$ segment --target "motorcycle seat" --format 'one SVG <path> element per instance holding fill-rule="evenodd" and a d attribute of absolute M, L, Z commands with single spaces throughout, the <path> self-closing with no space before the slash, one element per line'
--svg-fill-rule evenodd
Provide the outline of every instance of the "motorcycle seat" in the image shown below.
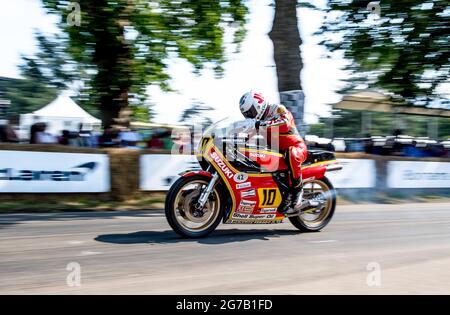
<path fill-rule="evenodd" d="M 308 150 L 308 154 L 307 158 L 303 164 L 304 165 L 310 165 L 316 163 L 327 161 L 334 160 L 336 159 L 334 153 L 332 152 L 321 150 Z"/>

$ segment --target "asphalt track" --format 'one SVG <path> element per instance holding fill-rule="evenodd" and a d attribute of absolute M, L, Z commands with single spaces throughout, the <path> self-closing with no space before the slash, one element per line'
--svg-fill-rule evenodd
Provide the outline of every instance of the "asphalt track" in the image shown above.
<path fill-rule="evenodd" d="M 276 294 L 450 294 L 450 203 L 425 203 L 421 204 L 339 206 L 331 224 L 321 232 L 301 234 L 287 221 L 282 224 L 266 226 L 232 225 L 220 225 L 217 231 L 208 238 L 197 240 L 183 240 L 171 231 L 162 213 L 157 211 L 137 212 L 102 212 L 35 214 L 0 214 L 0 293 L 5 294 Z M 74 270 L 80 265 L 80 286 L 69 286 L 78 283 Z"/>

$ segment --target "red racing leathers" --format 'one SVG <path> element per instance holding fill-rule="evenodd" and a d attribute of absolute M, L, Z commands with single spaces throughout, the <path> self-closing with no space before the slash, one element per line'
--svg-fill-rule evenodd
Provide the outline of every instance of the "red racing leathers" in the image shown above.
<path fill-rule="evenodd" d="M 276 104 L 270 104 L 267 107 L 261 119 L 257 124 L 261 129 L 263 128 L 267 133 L 266 137 L 272 149 L 275 146 L 274 141 L 278 140 L 279 151 L 285 154 L 286 162 L 291 172 L 293 183 L 293 187 L 296 188 L 301 185 L 301 164 L 307 159 L 307 147 L 303 139 L 299 134 L 292 114 L 287 110 L 285 106 Z"/>

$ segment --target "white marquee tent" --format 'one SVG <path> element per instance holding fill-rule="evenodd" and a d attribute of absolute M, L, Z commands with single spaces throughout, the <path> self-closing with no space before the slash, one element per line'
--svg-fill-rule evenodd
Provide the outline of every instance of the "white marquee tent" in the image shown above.
<path fill-rule="evenodd" d="M 44 122 L 48 125 L 46 131 L 54 135 L 60 135 L 62 130 L 77 131 L 79 130 L 79 124 L 82 123 L 84 130 L 90 130 L 95 129 L 101 126 L 101 121 L 88 113 L 78 105 L 67 95 L 63 94 L 60 95 L 53 101 L 44 107 L 31 113 L 20 115 L 20 129 L 28 135 L 31 125 L 38 122 Z"/>

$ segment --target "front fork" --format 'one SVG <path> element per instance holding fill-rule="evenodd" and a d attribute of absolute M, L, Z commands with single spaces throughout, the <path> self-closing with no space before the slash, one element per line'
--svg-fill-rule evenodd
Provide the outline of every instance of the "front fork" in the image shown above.
<path fill-rule="evenodd" d="M 196 205 L 196 209 L 198 210 L 202 210 L 203 209 L 205 205 L 207 200 L 208 200 L 209 196 L 213 189 L 219 177 L 218 173 L 216 172 L 215 172 L 212 177 L 211 180 L 205 190 L 203 190 Z"/>

